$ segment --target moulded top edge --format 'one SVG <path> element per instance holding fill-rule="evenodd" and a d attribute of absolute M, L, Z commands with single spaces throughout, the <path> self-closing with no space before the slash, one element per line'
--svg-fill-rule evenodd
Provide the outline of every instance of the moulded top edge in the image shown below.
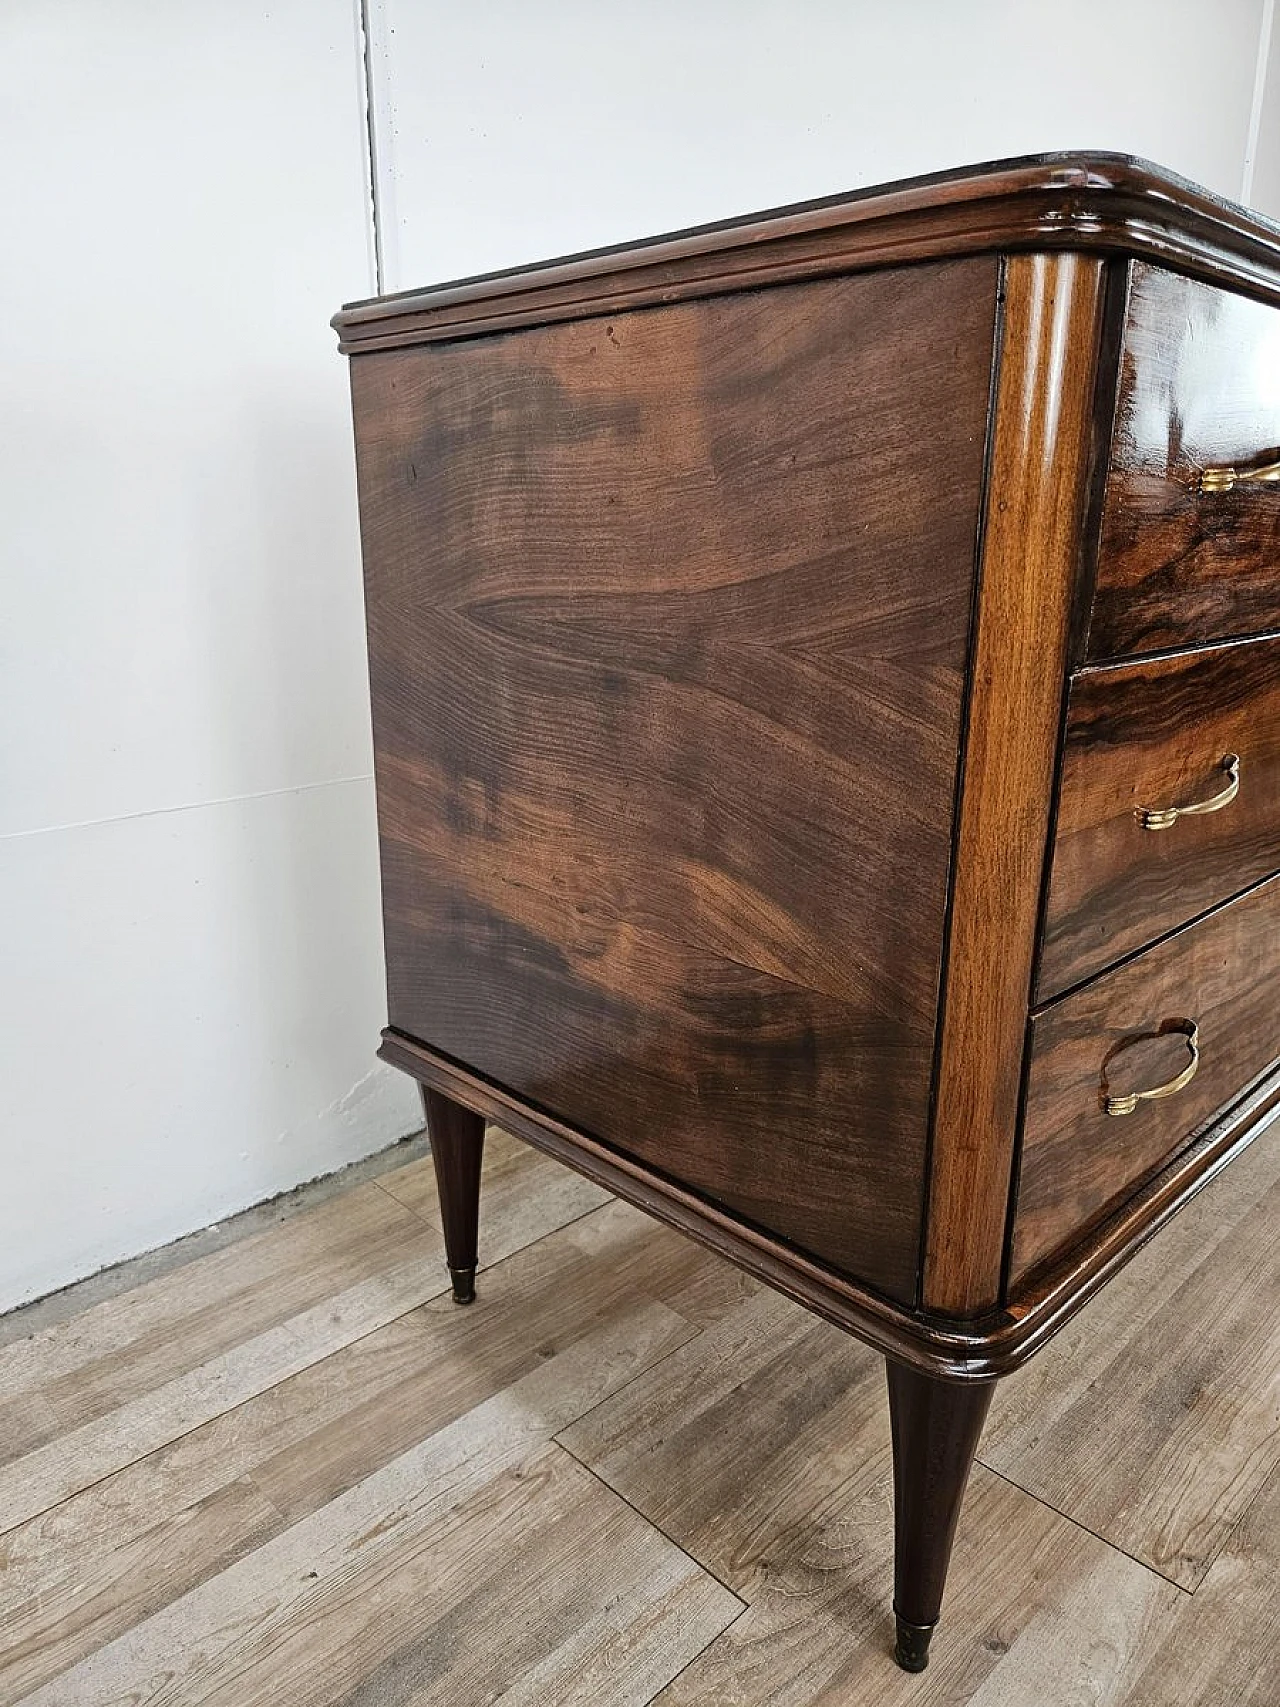
<path fill-rule="evenodd" d="M 332 320 L 344 351 L 463 336 L 549 318 L 561 318 L 829 272 L 1010 248 L 1087 248 L 1147 256 L 1280 300 L 1280 226 L 1147 161 L 1113 152 L 1061 152 L 997 161 L 897 181 L 606 247 L 347 304 Z"/>

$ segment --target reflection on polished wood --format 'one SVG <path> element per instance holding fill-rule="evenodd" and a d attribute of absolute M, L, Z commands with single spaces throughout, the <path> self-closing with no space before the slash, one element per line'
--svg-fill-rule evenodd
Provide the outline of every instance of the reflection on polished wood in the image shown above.
<path fill-rule="evenodd" d="M 1037 997 L 1043 1002 L 1276 871 L 1280 840 L 1280 641 L 1272 639 L 1204 648 L 1078 674 L 1071 683 Z M 1237 756 L 1240 788 L 1223 812 L 1183 817 L 1172 834 L 1143 834 L 1134 813 L 1141 802 L 1184 800 L 1216 792 L 1225 755 Z"/>
<path fill-rule="evenodd" d="M 1275 568 L 1280 550 L 1280 485 L 1213 474 L 1273 454 L 1280 441 L 1280 316 L 1274 308 L 1153 267 L 1138 264 L 1132 271 L 1111 467 L 1107 477 L 1097 580 L 1089 633 L 1089 655 L 1096 658 L 1142 653 L 1280 627 L 1280 585 Z"/>

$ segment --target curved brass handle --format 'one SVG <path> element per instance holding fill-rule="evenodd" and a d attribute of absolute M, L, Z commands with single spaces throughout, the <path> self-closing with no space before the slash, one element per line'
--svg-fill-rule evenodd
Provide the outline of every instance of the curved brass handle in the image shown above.
<path fill-rule="evenodd" d="M 1169 828 L 1181 817 L 1205 815 L 1219 811 L 1232 802 L 1239 792 L 1241 763 L 1238 755 L 1230 752 L 1221 759 L 1221 768 L 1228 777 L 1227 785 L 1218 793 L 1207 800 L 1189 805 L 1157 808 L 1139 807 L 1135 809 L 1135 815 L 1143 830 L 1157 831 Z"/>
<path fill-rule="evenodd" d="M 1267 462 L 1243 468 L 1233 465 L 1213 466 L 1200 470 L 1195 484 L 1201 493 L 1226 492 L 1241 484 L 1280 483 L 1280 457 Z"/>
<path fill-rule="evenodd" d="M 1113 1116 L 1123 1116 L 1134 1112 L 1140 1102 L 1160 1099 L 1174 1094 L 1189 1084 L 1196 1074 L 1200 1062 L 1198 1024 L 1192 1020 L 1176 1019 L 1164 1022 L 1153 1032 L 1130 1035 L 1120 1040 L 1108 1053 L 1104 1059 L 1101 1072 L 1101 1097 L 1104 1113 Z M 1112 1095 L 1108 1088 L 1108 1067 L 1116 1056 L 1137 1042 L 1178 1031 L 1185 1036 L 1190 1061 L 1177 1076 L 1163 1084 L 1149 1089 L 1122 1095 Z"/>

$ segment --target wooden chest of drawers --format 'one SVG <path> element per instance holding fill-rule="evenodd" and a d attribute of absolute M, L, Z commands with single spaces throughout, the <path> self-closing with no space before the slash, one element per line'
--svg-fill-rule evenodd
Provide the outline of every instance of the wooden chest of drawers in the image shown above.
<path fill-rule="evenodd" d="M 483 1121 L 494 1119 L 722 1253 L 886 1353 L 894 1431 L 899 1661 L 924 1665 L 962 1494 L 994 1380 L 1020 1363 L 1262 1125 L 1280 1089 L 1280 231 L 1148 166 L 1111 156 L 1049 157 L 979 168 L 348 308 L 335 319 L 351 363 L 367 597 L 391 1021 L 380 1052 L 423 1084 L 457 1298 L 473 1297 Z"/>

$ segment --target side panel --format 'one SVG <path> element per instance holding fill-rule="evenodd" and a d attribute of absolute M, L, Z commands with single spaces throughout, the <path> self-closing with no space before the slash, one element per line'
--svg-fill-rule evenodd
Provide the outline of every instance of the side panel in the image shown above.
<path fill-rule="evenodd" d="M 984 259 L 777 288 L 468 341 L 358 356 L 352 362 L 365 550 L 391 1024 L 538 1106 L 902 1301 L 914 1296 L 953 801 L 995 315 L 997 263 Z"/>

